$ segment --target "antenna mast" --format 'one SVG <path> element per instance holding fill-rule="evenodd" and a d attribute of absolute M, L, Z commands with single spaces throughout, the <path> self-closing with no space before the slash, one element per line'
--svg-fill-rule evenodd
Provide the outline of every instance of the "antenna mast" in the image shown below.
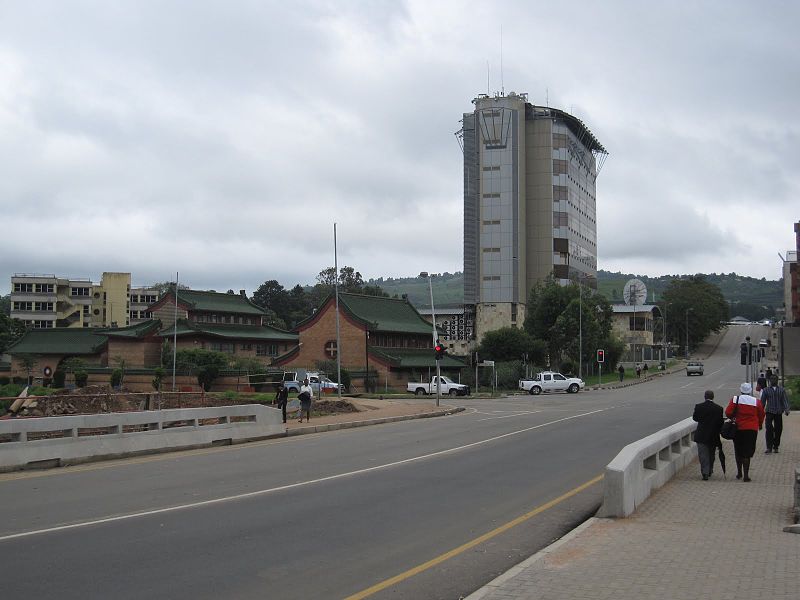
<path fill-rule="evenodd" d="M 500 29 L 500 59 L 501 81 L 501 96 L 504 96 L 504 83 L 503 60 L 503 38 L 502 23 Z"/>

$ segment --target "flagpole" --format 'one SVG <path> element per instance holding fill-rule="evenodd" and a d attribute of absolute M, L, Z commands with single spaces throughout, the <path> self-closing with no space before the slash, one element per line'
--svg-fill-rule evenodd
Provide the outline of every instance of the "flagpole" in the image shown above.
<path fill-rule="evenodd" d="M 337 364 L 337 388 L 339 400 L 342 400 L 341 385 L 341 357 L 340 334 L 339 305 L 338 266 L 337 241 L 337 236 L 336 223 L 334 223 L 334 235 L 335 279 L 335 297 L 336 319 L 336 330 L 337 350 L 336 354 Z"/>

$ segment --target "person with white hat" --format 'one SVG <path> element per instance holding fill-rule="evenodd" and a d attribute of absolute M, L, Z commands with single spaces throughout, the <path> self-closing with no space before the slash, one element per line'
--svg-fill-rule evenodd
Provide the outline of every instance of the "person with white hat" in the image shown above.
<path fill-rule="evenodd" d="M 748 381 L 740 385 L 740 395 L 732 397 L 725 411 L 725 416 L 735 418 L 737 429 L 733 440 L 737 470 L 737 478 L 747 482 L 751 481 L 749 476 L 750 460 L 755 452 L 756 443 L 758 431 L 762 428 L 765 417 L 765 412 L 760 399 L 752 396 L 752 386 Z"/>

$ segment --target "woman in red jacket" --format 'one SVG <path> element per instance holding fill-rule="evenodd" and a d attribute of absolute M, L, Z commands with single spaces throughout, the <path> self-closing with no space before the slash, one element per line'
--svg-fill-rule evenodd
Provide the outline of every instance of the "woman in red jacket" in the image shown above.
<path fill-rule="evenodd" d="M 747 482 L 751 481 L 749 474 L 750 461 L 755 451 L 757 433 L 762 427 L 765 417 L 765 413 L 761 400 L 751 395 L 752 387 L 750 383 L 746 382 L 740 385 L 741 394 L 731 399 L 725 411 L 726 416 L 732 417 L 735 410 L 735 418 L 737 425 L 737 430 L 733 440 L 737 467 L 737 478 Z"/>

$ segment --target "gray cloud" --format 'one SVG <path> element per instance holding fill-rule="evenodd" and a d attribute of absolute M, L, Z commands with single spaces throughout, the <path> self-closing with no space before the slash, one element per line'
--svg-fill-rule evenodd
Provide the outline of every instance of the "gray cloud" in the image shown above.
<path fill-rule="evenodd" d="M 599 263 L 602 268 L 650 274 L 711 271 L 778 277 L 777 254 L 792 246 L 800 185 L 794 159 L 800 128 L 792 110 L 800 88 L 800 61 L 794 28 L 800 9 L 788 3 L 764 7 L 742 2 L 672 3 L 660 6 L 632 2 L 552 4 L 524 2 L 240 2 L 136 2 L 110 3 L 88 1 L 17 3 L 0 8 L 0 196 L 5 231 L 0 242 L 0 282 L 19 271 L 97 277 L 103 270 L 129 270 L 138 284 L 180 276 L 193 287 L 251 289 L 273 277 L 287 285 L 312 282 L 317 271 L 333 263 L 333 222 L 339 223 L 339 263 L 353 265 L 366 276 L 400 276 L 462 269 L 462 158 L 453 134 L 474 95 L 486 91 L 488 59 L 491 92 L 501 87 L 499 30 L 503 27 L 503 83 L 506 91 L 529 92 L 531 101 L 560 107 L 583 119 L 612 154 L 598 180 Z"/>

